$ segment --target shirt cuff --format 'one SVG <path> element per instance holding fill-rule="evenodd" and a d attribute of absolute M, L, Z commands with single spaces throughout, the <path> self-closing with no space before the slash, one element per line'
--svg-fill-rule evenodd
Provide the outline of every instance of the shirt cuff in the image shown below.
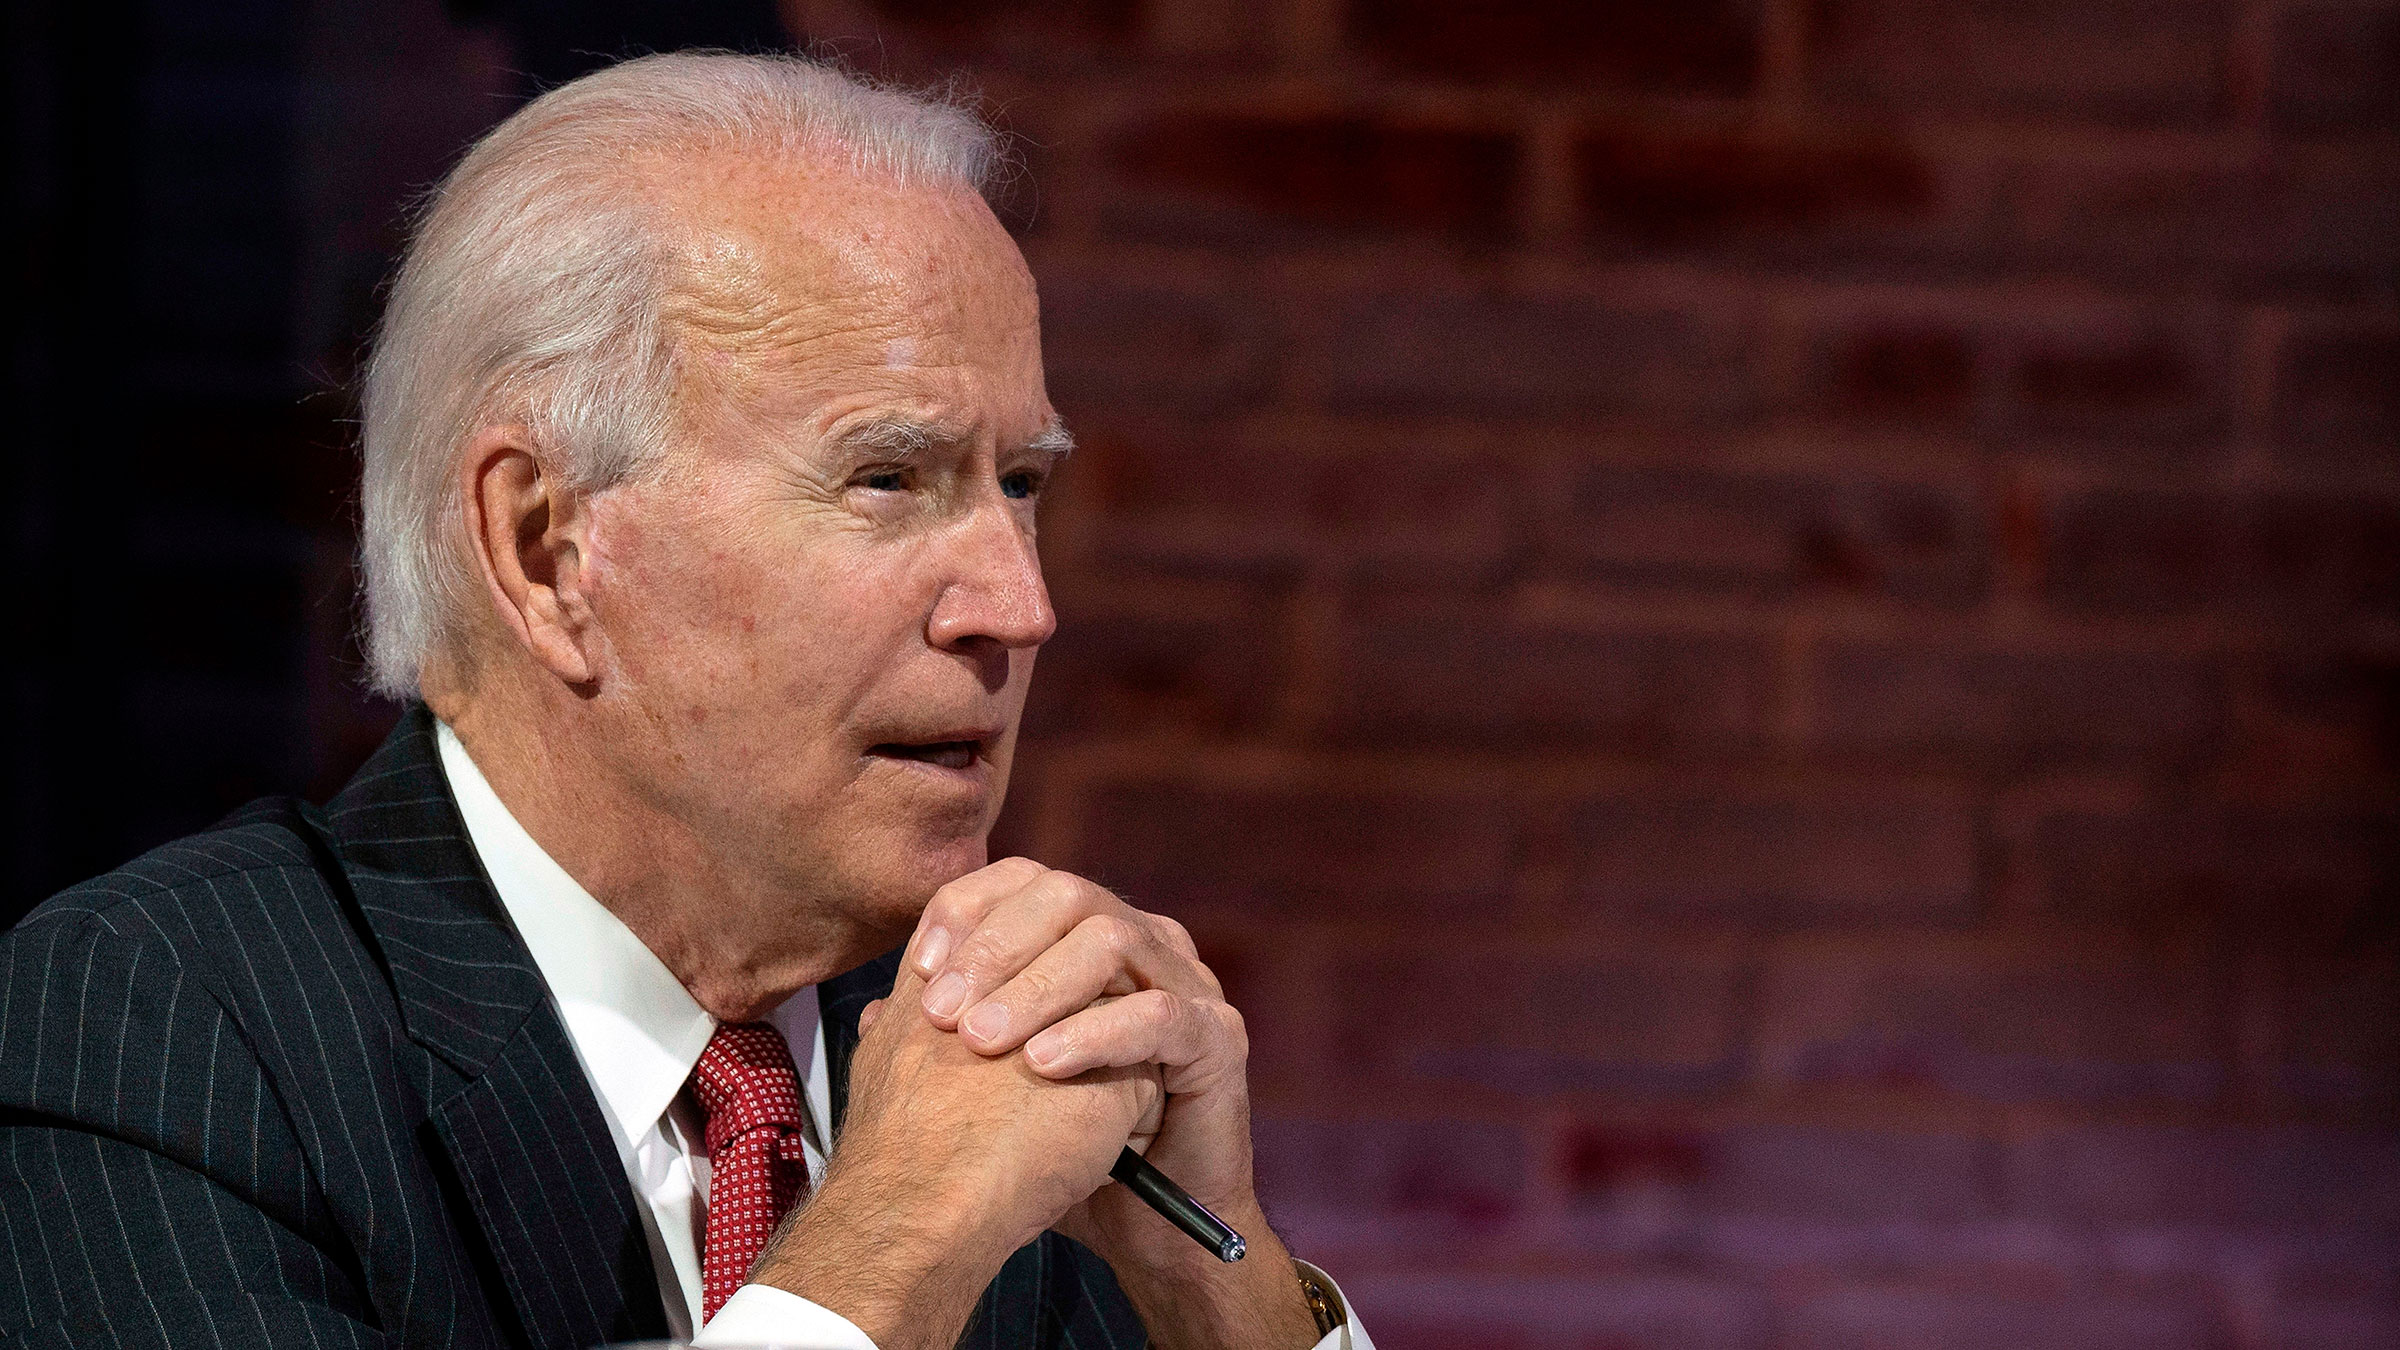
<path fill-rule="evenodd" d="M 1318 1341 L 1312 1350 L 1374 1350 L 1373 1343 L 1333 1279 L 1318 1267 L 1295 1258 L 1293 1263 L 1320 1287 L 1332 1303 L 1341 1323 Z"/>
<path fill-rule="evenodd" d="M 803 1297 L 769 1285 L 751 1283 L 738 1288 L 692 1340 L 693 1349 L 775 1346 L 780 1350 L 878 1350 L 873 1341 L 850 1320 Z"/>

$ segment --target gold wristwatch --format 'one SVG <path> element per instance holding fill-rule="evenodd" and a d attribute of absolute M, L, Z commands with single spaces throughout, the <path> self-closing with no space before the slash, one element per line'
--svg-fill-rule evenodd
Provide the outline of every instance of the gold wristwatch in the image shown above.
<path fill-rule="evenodd" d="M 1313 1276 L 1295 1263 L 1295 1272 L 1298 1276 L 1302 1292 L 1314 1317 L 1320 1337 L 1333 1331 L 1346 1320 L 1338 1310 L 1333 1298 Z"/>

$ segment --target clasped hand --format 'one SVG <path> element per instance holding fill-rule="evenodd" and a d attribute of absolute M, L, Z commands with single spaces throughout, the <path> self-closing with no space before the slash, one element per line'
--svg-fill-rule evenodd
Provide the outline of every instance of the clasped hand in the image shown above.
<path fill-rule="evenodd" d="M 892 995 L 864 1012 L 843 1133 L 816 1196 L 762 1258 L 758 1275 L 846 1314 L 883 1347 L 945 1344 L 1007 1254 L 1052 1226 L 1086 1243 L 1111 1264 L 1160 1345 L 1307 1345 L 1316 1338 L 1283 1250 L 1266 1228 L 1252 1188 L 1245 1027 L 1180 923 L 1137 910 L 1085 879 L 1012 857 L 950 883 L 933 896 L 910 942 Z M 1225 1266 L 1107 1178 L 1116 1156 L 1129 1142 L 1250 1239 L 1253 1256 L 1236 1266 Z M 861 1244 L 860 1224 L 888 1264 L 880 1280 L 864 1281 L 811 1255 L 810 1229 L 854 1252 Z"/>

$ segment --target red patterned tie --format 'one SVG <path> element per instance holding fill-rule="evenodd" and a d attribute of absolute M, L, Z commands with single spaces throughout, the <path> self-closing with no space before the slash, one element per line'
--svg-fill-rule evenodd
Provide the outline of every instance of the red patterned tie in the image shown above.
<path fill-rule="evenodd" d="M 702 1323 L 707 1322 L 745 1281 L 779 1220 L 806 1193 L 809 1181 L 803 1149 L 801 1088 L 790 1050 L 779 1032 L 764 1023 L 720 1024 L 696 1065 L 692 1080 L 697 1098 L 708 1114 L 704 1140 L 710 1163 L 703 1260 Z"/>

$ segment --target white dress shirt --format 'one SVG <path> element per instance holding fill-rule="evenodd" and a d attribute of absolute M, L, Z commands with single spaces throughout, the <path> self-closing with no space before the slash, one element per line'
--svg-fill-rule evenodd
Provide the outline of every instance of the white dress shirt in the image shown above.
<path fill-rule="evenodd" d="M 701 1294 L 701 1260 L 709 1177 L 701 1118 L 683 1089 L 717 1024 L 647 946 L 541 848 L 501 802 L 446 722 L 436 725 L 440 758 L 474 850 L 552 994 L 574 1050 L 603 1111 L 641 1210 L 671 1334 L 702 1347 L 776 1346 L 789 1350 L 878 1350 L 870 1338 L 847 1318 L 788 1291 L 761 1284 L 744 1284 L 695 1337 Z M 799 991 L 768 1016 L 790 1046 L 803 1082 L 803 1145 L 812 1178 L 823 1176 L 830 1129 L 830 1086 L 818 999 L 814 986 Z M 1314 1350 L 1374 1350 L 1353 1317 L 1321 1340 Z M 1339 1305 L 1340 1292 L 1322 1272 L 1306 1267 Z"/>

